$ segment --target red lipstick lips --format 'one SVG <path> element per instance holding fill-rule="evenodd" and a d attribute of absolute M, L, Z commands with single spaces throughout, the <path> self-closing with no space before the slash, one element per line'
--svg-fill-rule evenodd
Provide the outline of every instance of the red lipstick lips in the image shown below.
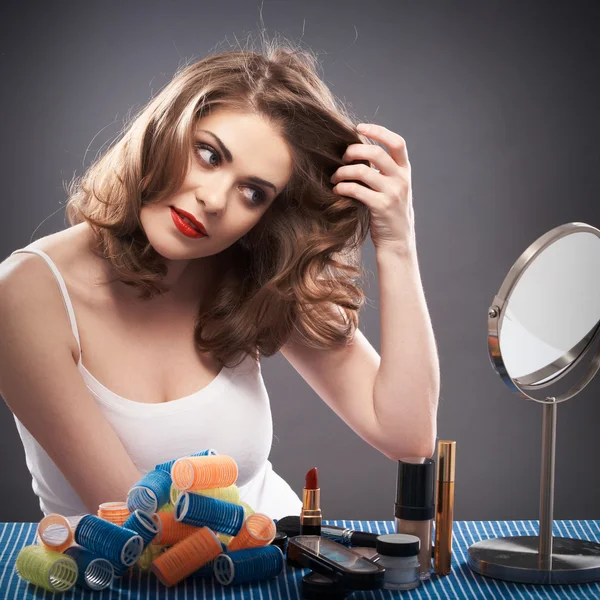
<path fill-rule="evenodd" d="M 321 535 L 322 514 L 320 507 L 320 489 L 318 486 L 318 472 L 316 466 L 307 472 L 305 486 L 303 490 L 303 504 L 300 516 L 300 535 Z"/>
<path fill-rule="evenodd" d="M 203 225 L 191 214 L 181 209 L 173 207 L 170 207 L 172 219 L 175 225 L 179 231 L 188 237 L 197 238 L 203 237 L 208 235 Z"/>

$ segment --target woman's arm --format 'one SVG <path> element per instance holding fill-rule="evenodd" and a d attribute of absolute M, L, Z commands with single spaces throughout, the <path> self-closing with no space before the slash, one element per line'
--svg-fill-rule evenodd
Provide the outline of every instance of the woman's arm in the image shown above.
<path fill-rule="evenodd" d="M 422 285 L 415 248 L 407 251 L 399 252 L 376 250 L 376 257 L 378 268 L 381 342 L 381 360 L 374 383 L 373 394 L 373 407 L 383 437 L 390 440 L 412 425 L 415 431 L 403 433 L 413 440 L 415 453 L 410 456 L 430 457 L 434 455 L 437 430 L 437 411 L 440 382 L 438 357 L 434 335 Z"/>
<path fill-rule="evenodd" d="M 343 164 L 330 177 L 334 193 L 354 198 L 364 203 L 370 210 L 370 235 L 376 250 L 380 293 L 381 329 L 381 359 L 359 331 L 353 345 L 340 351 L 308 355 L 301 350 L 288 348 L 284 351 L 305 378 L 329 405 L 365 440 L 391 458 L 432 456 L 434 452 L 439 385 L 439 367 L 434 337 L 422 287 L 417 260 L 412 199 L 411 166 L 403 137 L 377 124 L 358 124 L 357 131 L 369 138 L 388 147 L 389 153 L 380 145 L 360 143 L 350 144 L 342 157 Z M 369 166 L 355 161 L 369 161 Z"/>
<path fill-rule="evenodd" d="M 297 340 L 291 339 L 282 347 L 281 353 L 334 412 L 365 441 L 393 460 L 408 457 L 429 457 L 434 454 L 437 425 L 437 409 L 439 389 L 439 367 L 432 327 L 426 305 L 417 262 L 416 254 L 377 252 L 380 299 L 381 358 L 358 328 L 353 339 L 347 346 L 320 350 L 310 349 Z M 340 318 L 340 312 L 332 308 L 332 318 Z"/>
<path fill-rule="evenodd" d="M 100 502 L 125 500 L 129 488 L 142 477 L 117 435 L 91 396 L 77 368 L 71 348 L 72 336 L 67 314 L 52 274 L 41 262 L 29 257 L 19 257 L 18 261 L 11 257 L 0 265 L 0 393 L 11 410 L 44 449 L 72 486 L 92 514 L 96 514 Z"/>

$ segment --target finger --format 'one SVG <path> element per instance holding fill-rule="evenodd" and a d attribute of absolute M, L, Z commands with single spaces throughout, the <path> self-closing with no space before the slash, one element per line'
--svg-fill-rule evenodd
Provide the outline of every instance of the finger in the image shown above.
<path fill-rule="evenodd" d="M 369 186 L 372 190 L 379 191 L 383 191 L 382 189 L 384 182 L 383 176 L 375 169 L 363 164 L 358 164 L 356 165 L 348 165 L 340 167 L 330 179 L 330 183 L 338 183 L 344 180 L 360 180 Z"/>
<path fill-rule="evenodd" d="M 352 144 L 348 146 L 342 158 L 343 162 L 350 162 L 356 160 L 367 160 L 373 164 L 383 175 L 394 175 L 399 173 L 400 168 L 387 151 L 380 146 L 372 144 L 361 144 Z"/>
<path fill-rule="evenodd" d="M 354 198 L 362 202 L 371 210 L 375 210 L 380 204 L 381 193 L 369 189 L 359 183 L 343 181 L 333 187 L 336 194 L 349 197 Z"/>
<path fill-rule="evenodd" d="M 395 163 L 402 167 L 408 168 L 410 166 L 405 139 L 398 134 L 380 125 L 374 124 L 364 124 L 362 123 L 357 126 L 358 131 L 368 137 L 381 142 L 388 148 L 391 156 Z"/>

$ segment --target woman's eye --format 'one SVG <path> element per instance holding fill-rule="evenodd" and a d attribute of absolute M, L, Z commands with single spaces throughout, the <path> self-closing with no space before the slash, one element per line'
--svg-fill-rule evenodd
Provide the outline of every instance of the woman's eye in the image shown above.
<path fill-rule="evenodd" d="M 202 150 L 217 157 L 218 158 L 220 158 L 219 154 L 213 149 L 210 147 L 202 144 L 198 144 L 197 147 L 199 156 Z M 212 163 L 209 159 L 208 161 L 204 160 L 204 162 L 208 162 L 208 164 L 214 164 L 216 163 Z"/>
<path fill-rule="evenodd" d="M 217 157 L 217 163 L 211 162 L 210 158 L 207 160 L 201 156 L 202 161 L 212 166 L 214 166 L 220 162 L 221 158 L 219 153 L 213 148 L 205 144 L 196 144 L 198 155 L 201 155 L 202 150 L 208 154 Z M 254 200 L 250 196 L 246 196 L 251 204 L 256 205 L 263 203 L 266 199 L 266 194 L 262 189 L 249 186 L 242 186 L 257 195 Z"/>
<path fill-rule="evenodd" d="M 250 187 L 245 188 L 249 190 L 258 196 L 254 199 L 250 199 L 250 202 L 257 205 L 262 203 L 265 199 L 265 194 L 260 190 L 255 189 Z"/>

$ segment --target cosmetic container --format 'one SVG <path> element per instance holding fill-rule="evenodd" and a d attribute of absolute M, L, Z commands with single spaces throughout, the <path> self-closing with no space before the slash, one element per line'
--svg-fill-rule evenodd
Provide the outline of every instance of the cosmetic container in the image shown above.
<path fill-rule="evenodd" d="M 287 552 L 288 537 L 286 533 L 279 531 L 277 531 L 276 535 L 270 544 L 279 547 L 282 552 L 285 556 Z"/>
<path fill-rule="evenodd" d="M 439 440 L 438 445 L 437 492 L 436 496 L 435 535 L 434 571 L 438 575 L 442 576 L 449 575 L 451 570 L 454 498 L 455 462 L 456 454 L 456 442 L 451 440 Z"/>
<path fill-rule="evenodd" d="M 398 460 L 396 500 L 395 505 L 396 529 L 397 533 L 413 535 L 419 538 L 420 542 L 419 562 L 420 566 L 420 577 L 423 581 L 431 576 L 432 558 L 432 527 L 435 514 L 435 480 L 436 476 L 435 463 L 431 458 L 424 458 L 410 459 Z"/>
<path fill-rule="evenodd" d="M 353 590 L 344 589 L 340 584 L 315 571 L 311 571 L 303 576 L 301 587 L 303 600 L 343 600 L 353 592 Z"/>
<path fill-rule="evenodd" d="M 376 545 L 377 555 L 370 560 L 385 568 L 383 588 L 393 590 L 408 590 L 420 586 L 420 564 L 419 560 L 420 544 L 419 538 L 413 535 L 403 534 L 386 534 L 378 536 Z"/>

